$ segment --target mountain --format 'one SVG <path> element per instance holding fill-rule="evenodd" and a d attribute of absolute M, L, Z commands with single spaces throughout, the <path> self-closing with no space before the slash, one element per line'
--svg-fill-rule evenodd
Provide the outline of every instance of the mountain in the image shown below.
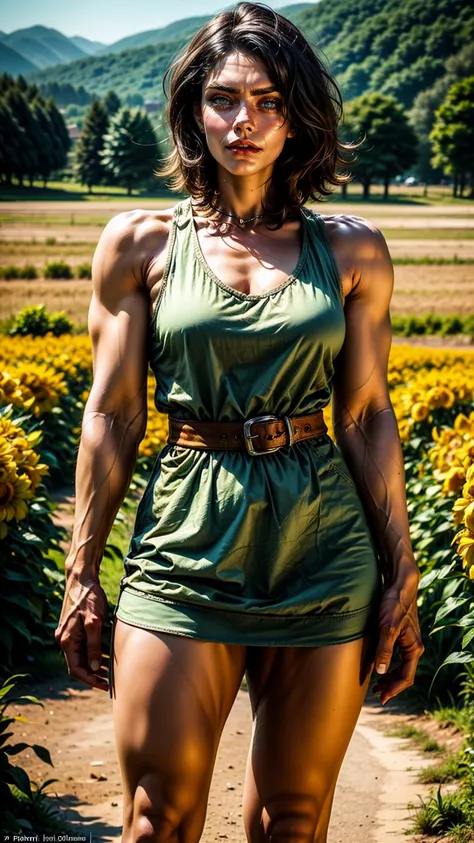
<path fill-rule="evenodd" d="M 17 30 L 9 34 L 2 34 L 1 41 L 6 45 L 17 52 L 26 60 L 41 68 L 45 68 L 70 62 L 85 57 L 87 53 L 78 47 L 75 43 L 57 30 L 41 26 L 34 26 L 28 28 Z M 0 70 L 4 70 L 4 66 L 0 64 Z"/>
<path fill-rule="evenodd" d="M 296 4 L 283 7 L 278 10 L 294 21 L 312 43 L 318 46 L 340 84 L 344 98 L 349 100 L 367 91 L 378 91 L 396 96 L 408 109 L 419 92 L 430 88 L 445 72 L 446 60 L 461 53 L 461 49 L 474 44 L 474 6 L 470 0 L 398 0 L 357 0 L 357 4 L 344 0 L 321 0 L 314 4 Z M 138 105 L 147 100 L 163 101 L 162 77 L 172 58 L 207 18 L 195 17 L 181 20 L 159 30 L 150 30 L 125 40 L 130 48 L 120 52 L 113 52 L 118 43 L 123 47 L 124 39 L 102 52 L 81 60 L 32 74 L 32 79 L 37 82 L 82 85 L 91 95 L 102 96 L 110 89 L 114 89 L 122 100 Z M 140 38 L 153 43 L 136 46 Z"/>
<path fill-rule="evenodd" d="M 129 36 L 102 48 L 100 53 L 116 53 L 135 48 L 178 40 L 191 38 L 197 30 L 209 20 L 211 15 L 181 19 L 161 28 L 146 31 Z M 308 3 L 297 3 L 279 8 L 278 12 L 292 19 L 302 11 L 308 7 Z"/>
<path fill-rule="evenodd" d="M 3 42 L 0 36 L 0 65 L 1 71 L 9 74 L 13 76 L 21 75 L 25 75 L 39 69 L 34 64 L 26 59 L 15 50 L 12 49 Z"/>
<path fill-rule="evenodd" d="M 186 39 L 191 37 L 197 30 L 201 26 L 211 17 L 209 16 L 204 16 L 188 18 L 174 22 L 160 29 L 149 30 L 126 37 L 108 46 L 104 46 L 100 51 L 102 53 L 118 53 L 125 50 L 138 48 L 159 43 L 165 43 L 179 39 Z"/>
<path fill-rule="evenodd" d="M 101 42 L 96 41 L 92 41 L 88 39 L 81 36 L 72 36 L 69 40 L 73 42 L 77 47 L 85 53 L 91 55 L 96 53 L 107 46 Z"/>

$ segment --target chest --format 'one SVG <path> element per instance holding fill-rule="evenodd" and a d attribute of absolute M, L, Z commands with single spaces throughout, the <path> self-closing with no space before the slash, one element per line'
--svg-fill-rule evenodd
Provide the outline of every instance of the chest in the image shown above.
<path fill-rule="evenodd" d="M 276 231 L 270 231 L 265 228 L 249 232 L 233 230 L 224 236 L 211 232 L 208 228 L 193 222 L 192 239 L 195 255 L 207 272 L 231 289 L 250 296 L 265 294 L 283 284 L 297 270 L 305 245 L 305 233 L 300 222 L 289 223 L 286 227 Z"/>

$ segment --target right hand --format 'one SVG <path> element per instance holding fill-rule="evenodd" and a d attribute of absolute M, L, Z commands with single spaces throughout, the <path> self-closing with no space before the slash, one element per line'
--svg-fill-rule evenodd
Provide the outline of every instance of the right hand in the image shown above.
<path fill-rule="evenodd" d="M 101 637 L 103 623 L 107 615 L 107 599 L 97 577 L 91 574 L 80 573 L 67 575 L 65 592 L 60 619 L 55 634 L 55 638 L 65 655 L 69 675 L 92 687 L 108 692 L 109 688 L 106 669 L 100 665 L 102 652 Z"/>

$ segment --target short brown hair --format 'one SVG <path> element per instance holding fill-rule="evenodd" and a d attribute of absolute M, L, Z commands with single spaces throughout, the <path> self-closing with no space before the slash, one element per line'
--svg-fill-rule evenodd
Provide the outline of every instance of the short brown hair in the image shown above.
<path fill-rule="evenodd" d="M 346 183 L 351 176 L 337 172 L 339 167 L 349 164 L 342 156 L 341 150 L 354 148 L 338 139 L 338 126 L 343 114 L 342 97 L 337 84 L 314 49 L 295 25 L 266 5 L 256 3 L 240 2 L 233 9 L 216 15 L 200 29 L 178 55 L 166 72 L 163 83 L 168 102 L 167 112 L 173 148 L 159 174 L 171 178 L 170 188 L 191 194 L 201 208 L 208 210 L 217 197 L 217 166 L 195 121 L 193 107 L 201 98 L 202 84 L 214 66 L 231 52 L 241 52 L 259 60 L 265 65 L 270 79 L 284 99 L 284 114 L 295 133 L 295 137 L 287 140 L 274 168 L 265 198 L 264 210 L 275 219 L 279 228 L 287 217 L 295 215 L 310 198 L 318 202 L 332 192 L 331 187 Z"/>

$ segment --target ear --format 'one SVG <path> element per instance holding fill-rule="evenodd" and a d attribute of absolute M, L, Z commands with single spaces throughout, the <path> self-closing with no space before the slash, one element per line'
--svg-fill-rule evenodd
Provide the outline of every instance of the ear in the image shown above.
<path fill-rule="evenodd" d="M 287 139 L 289 139 L 294 138 L 296 133 L 295 132 L 292 128 L 290 128 L 287 134 Z"/>
<path fill-rule="evenodd" d="M 201 108 L 199 103 L 195 102 L 193 106 L 193 113 L 200 132 L 204 133 L 204 127 L 202 119 Z"/>

